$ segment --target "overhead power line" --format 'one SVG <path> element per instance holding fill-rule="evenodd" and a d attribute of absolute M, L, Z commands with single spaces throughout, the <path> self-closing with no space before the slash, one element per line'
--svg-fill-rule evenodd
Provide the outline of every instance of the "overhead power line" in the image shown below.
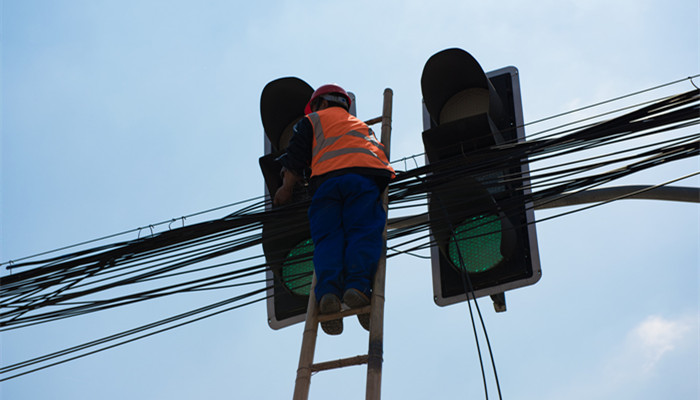
<path fill-rule="evenodd" d="M 3 278 L 0 287 L 0 332 L 63 319 L 177 294 L 207 291 L 224 291 L 228 299 L 164 320 L 60 352 L 0 368 L 0 376 L 13 375 L 6 379 L 122 344 L 252 303 L 251 296 L 263 293 L 269 284 L 263 276 L 269 268 L 262 255 L 250 250 L 262 243 L 261 226 L 287 213 L 307 209 L 308 201 L 265 211 L 265 202 L 252 199 L 232 204 L 242 207 L 221 218 L 172 228 L 178 218 L 149 226 L 168 226 L 168 230 L 135 239 L 106 244 L 40 259 L 45 256 L 115 238 L 125 233 L 117 234 L 6 263 L 15 272 Z M 436 187 L 450 187 L 456 176 L 472 175 L 485 177 L 481 183 L 486 187 L 495 188 L 510 180 L 521 181 L 522 175 L 497 174 L 513 159 L 531 163 L 530 186 L 504 203 L 504 207 L 515 207 L 523 203 L 541 206 L 639 172 L 671 162 L 699 156 L 700 89 L 660 99 L 605 121 L 586 124 L 575 129 L 568 126 L 561 132 L 549 131 L 546 137 L 519 143 L 506 143 L 490 149 L 489 158 L 484 158 L 481 150 L 465 152 L 463 157 L 480 162 L 466 163 L 462 160 L 419 166 L 402 172 L 389 186 L 390 212 L 401 212 L 425 209 L 428 193 Z M 389 257 L 424 250 L 432 245 L 428 222 L 424 220 L 390 230 L 388 234 Z M 604 146 L 614 146 L 623 143 L 628 147 L 603 153 Z M 230 208 L 229 205 L 191 215 L 197 215 Z M 682 131 L 682 136 L 667 138 L 666 133 Z M 593 150 L 600 153 L 583 158 L 579 155 Z M 635 147 L 627 145 L 635 140 L 643 142 Z M 272 238 L 285 232 L 268 232 Z M 296 226 L 285 226 L 284 230 L 295 230 Z M 575 160 L 557 161 L 578 156 Z M 144 228 L 128 231 L 133 234 Z"/>

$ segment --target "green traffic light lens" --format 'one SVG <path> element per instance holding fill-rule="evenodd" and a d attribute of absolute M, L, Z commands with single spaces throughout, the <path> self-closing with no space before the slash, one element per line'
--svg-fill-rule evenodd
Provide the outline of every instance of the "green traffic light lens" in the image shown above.
<path fill-rule="evenodd" d="M 501 252 L 501 219 L 496 215 L 481 215 L 465 221 L 456 228 L 448 244 L 448 256 L 453 265 L 470 273 L 484 272 L 497 266 L 503 259 Z"/>
<path fill-rule="evenodd" d="M 313 252 L 314 248 L 312 239 L 308 239 L 296 245 L 288 254 L 287 259 L 283 264 L 281 272 L 282 280 L 285 286 L 295 294 L 300 295 L 309 296 L 313 271 Z"/>

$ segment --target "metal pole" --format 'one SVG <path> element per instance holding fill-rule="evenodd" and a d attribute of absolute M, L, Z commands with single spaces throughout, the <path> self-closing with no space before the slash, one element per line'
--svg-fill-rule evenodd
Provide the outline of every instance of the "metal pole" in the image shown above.
<path fill-rule="evenodd" d="M 372 298 L 370 320 L 370 330 L 368 356 L 368 364 L 366 388 L 366 400 L 379 400 L 381 396 L 381 377 L 383 358 L 383 340 L 386 267 L 386 238 L 387 230 L 385 225 L 383 237 L 384 245 L 384 250 L 375 274 Z M 382 116 L 381 141 L 384 146 L 388 159 L 390 150 L 392 105 L 393 91 L 387 88 L 384 92 L 384 102 Z M 383 194 L 383 204 L 386 212 L 388 212 L 388 193 L 386 189 Z"/>
<path fill-rule="evenodd" d="M 591 190 L 571 194 L 563 193 L 560 197 L 553 200 L 543 200 L 535 203 L 533 209 L 538 210 L 600 202 L 608 202 L 629 199 L 655 200 L 700 203 L 700 188 L 688 187 L 638 185 L 634 186 L 622 186 Z M 388 221 L 388 229 L 397 229 L 430 223 L 428 213 L 393 218 Z"/>
<path fill-rule="evenodd" d="M 558 198 L 551 200 L 546 199 L 535 203 L 535 209 L 541 209 L 561 207 L 589 203 L 601 202 L 625 199 L 639 199 L 689 202 L 700 203 L 700 188 L 650 185 L 635 185 L 633 186 L 621 186 L 588 190 L 570 194 L 564 193 Z"/>

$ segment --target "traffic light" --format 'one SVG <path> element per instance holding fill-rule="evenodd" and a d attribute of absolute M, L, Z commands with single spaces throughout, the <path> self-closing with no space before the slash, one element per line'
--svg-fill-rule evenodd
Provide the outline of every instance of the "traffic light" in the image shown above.
<path fill-rule="evenodd" d="M 486 73 L 470 54 L 460 49 L 447 49 L 432 56 L 425 65 L 421 80 L 424 107 L 423 111 L 424 131 L 422 135 L 430 172 L 426 180 L 429 195 L 428 208 L 432 241 L 431 254 L 435 303 L 443 306 L 473 298 L 491 295 L 497 311 L 505 311 L 505 291 L 536 283 L 541 275 L 532 207 L 526 203 L 529 172 L 526 159 L 519 157 L 508 157 L 502 148 L 524 140 L 522 109 L 517 68 L 509 67 Z"/>
<path fill-rule="evenodd" d="M 271 200 L 277 190 L 282 184 L 280 173 L 282 165 L 275 159 L 284 153 L 293 133 L 293 127 L 304 115 L 304 109 L 313 92 L 313 88 L 301 79 L 292 76 L 275 80 L 267 84 L 262 92 L 260 106 L 262 123 L 265 133 L 265 155 L 258 160 L 265 180 L 266 216 L 263 221 L 262 244 L 267 263 L 270 267 L 267 272 L 268 292 L 267 306 L 268 314 L 268 322 L 271 328 L 279 329 L 304 320 L 307 306 L 313 271 L 313 243 L 310 235 L 307 211 L 309 197 L 302 183 L 295 187 L 292 200 L 288 205 L 277 207 L 273 205 Z"/>

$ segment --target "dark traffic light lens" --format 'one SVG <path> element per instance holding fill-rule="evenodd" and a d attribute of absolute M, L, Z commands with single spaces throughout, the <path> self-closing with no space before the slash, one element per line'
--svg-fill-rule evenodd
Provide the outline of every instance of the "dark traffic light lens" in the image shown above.
<path fill-rule="evenodd" d="M 300 295 L 308 296 L 310 292 L 310 288 L 312 280 L 313 268 L 313 253 L 314 247 L 311 239 L 308 239 L 296 245 L 289 253 L 286 260 L 283 265 L 281 273 L 284 285 L 295 294 Z"/>
<path fill-rule="evenodd" d="M 453 265 L 470 273 L 484 272 L 498 265 L 503 259 L 501 252 L 501 219 L 496 215 L 483 215 L 466 220 L 456 228 L 448 244 L 448 256 Z"/>

